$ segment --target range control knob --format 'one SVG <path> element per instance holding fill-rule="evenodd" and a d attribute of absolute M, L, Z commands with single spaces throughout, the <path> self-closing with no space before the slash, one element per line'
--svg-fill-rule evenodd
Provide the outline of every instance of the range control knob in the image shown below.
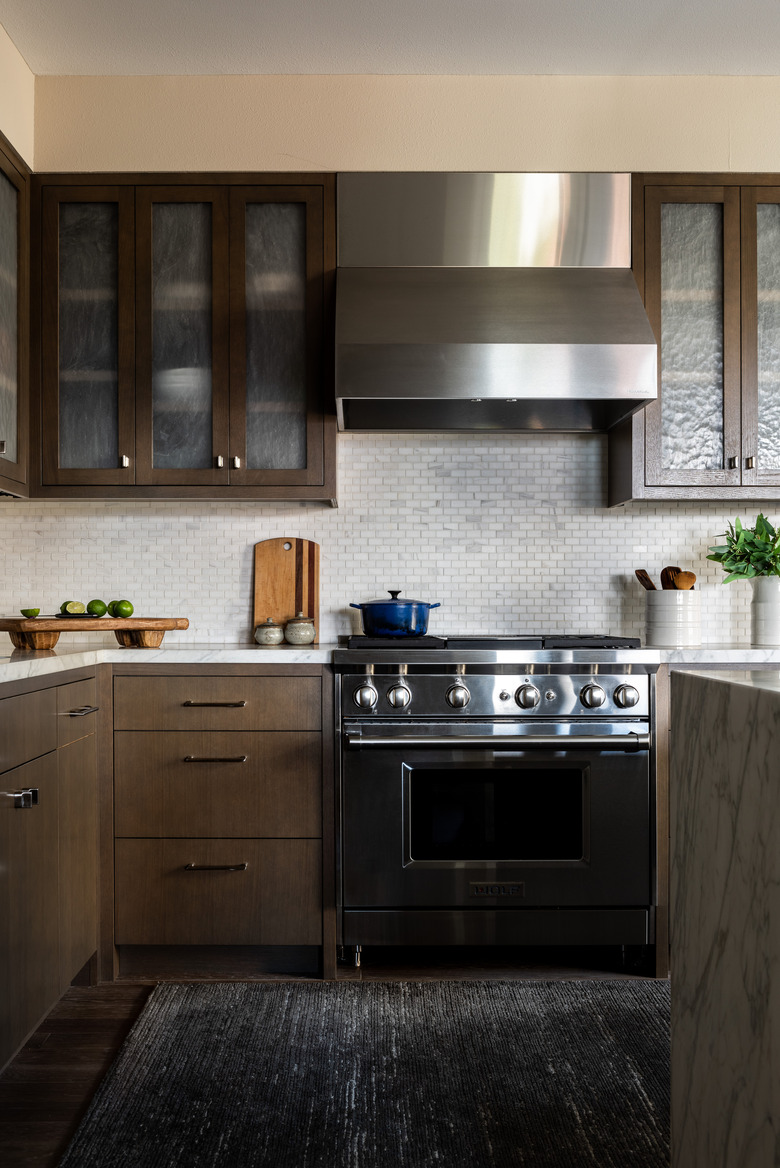
<path fill-rule="evenodd" d="M 593 684 L 588 684 L 581 689 L 580 698 L 582 704 L 588 708 L 593 708 L 600 707 L 604 702 L 606 698 L 605 691 L 599 685 Z"/>
<path fill-rule="evenodd" d="M 451 687 L 447 692 L 446 699 L 450 706 L 456 708 L 464 708 L 469 704 L 471 697 L 469 690 L 464 685 L 456 684 Z"/>
<path fill-rule="evenodd" d="M 540 698 L 540 694 L 537 688 L 530 684 L 524 684 L 518 688 L 515 694 L 515 699 L 518 705 L 524 709 L 531 709 L 538 705 Z"/>
<path fill-rule="evenodd" d="M 353 700 L 358 707 L 366 709 L 374 707 L 377 703 L 378 699 L 378 695 L 376 690 L 371 684 L 363 684 L 354 691 Z"/>
<path fill-rule="evenodd" d="M 614 696 L 614 700 L 618 707 L 625 708 L 632 707 L 638 704 L 640 697 L 638 690 L 633 686 L 626 684 L 622 684 L 615 689 Z"/>
<path fill-rule="evenodd" d="M 397 684 L 390 688 L 387 693 L 387 700 L 390 705 L 395 708 L 404 708 L 411 702 L 411 692 L 407 687 L 401 684 Z"/>

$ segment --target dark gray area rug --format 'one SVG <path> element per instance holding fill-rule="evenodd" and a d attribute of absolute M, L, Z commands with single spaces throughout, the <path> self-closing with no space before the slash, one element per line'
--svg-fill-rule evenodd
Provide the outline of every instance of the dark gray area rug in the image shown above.
<path fill-rule="evenodd" d="M 649 981 L 514 981 L 508 982 L 279 983 L 163 985 L 155 989 L 100 1088 L 61 1163 L 62 1168 L 182 1168 L 275 1166 L 279 1168 L 501 1168 L 523 1164 L 537 1168 L 658 1168 L 669 1163 L 669 984 Z"/>

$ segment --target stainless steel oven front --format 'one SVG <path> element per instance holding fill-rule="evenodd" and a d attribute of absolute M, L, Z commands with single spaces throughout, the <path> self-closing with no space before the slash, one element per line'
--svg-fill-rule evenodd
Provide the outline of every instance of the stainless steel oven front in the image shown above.
<path fill-rule="evenodd" d="M 608 675 L 572 670 L 507 672 L 478 666 L 420 676 L 410 666 L 399 673 L 377 667 L 366 672 L 339 675 L 340 800 L 340 940 L 346 946 L 393 944 L 652 944 L 655 876 L 654 755 L 651 727 L 653 690 L 651 673 L 615 669 Z"/>

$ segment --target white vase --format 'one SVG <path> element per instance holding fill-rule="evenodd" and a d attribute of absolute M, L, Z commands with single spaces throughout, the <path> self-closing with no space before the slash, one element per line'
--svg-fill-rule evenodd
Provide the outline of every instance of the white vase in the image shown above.
<path fill-rule="evenodd" d="M 751 647 L 780 647 L 780 577 L 771 575 L 769 576 L 759 576 L 751 579 L 752 592 L 751 609 Z"/>

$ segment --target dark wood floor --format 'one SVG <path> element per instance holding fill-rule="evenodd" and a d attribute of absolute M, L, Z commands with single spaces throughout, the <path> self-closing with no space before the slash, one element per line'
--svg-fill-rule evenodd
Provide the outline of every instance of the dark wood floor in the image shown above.
<path fill-rule="evenodd" d="M 71 987 L 0 1077 L 0 1164 L 5 1168 L 55 1168 L 99 1084 L 151 992 L 154 982 L 122 982 L 108 985 Z M 491 950 L 488 963 L 485 950 L 364 950 L 360 969 L 348 964 L 339 966 L 339 980 L 414 980 L 612 978 L 638 976 L 625 968 L 619 952 L 568 952 L 565 962 L 560 951 L 524 951 L 519 959 L 517 950 Z"/>

